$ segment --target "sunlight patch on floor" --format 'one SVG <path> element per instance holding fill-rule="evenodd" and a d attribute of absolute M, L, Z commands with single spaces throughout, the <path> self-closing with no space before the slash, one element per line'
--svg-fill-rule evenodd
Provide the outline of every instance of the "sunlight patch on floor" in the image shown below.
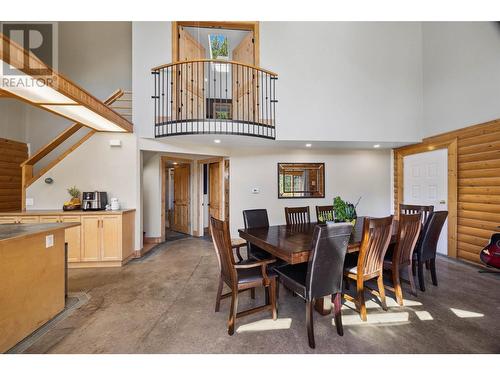
<path fill-rule="evenodd" d="M 434 319 L 431 314 L 427 311 L 415 311 L 415 313 L 420 320 L 425 321 L 430 320 L 434 320 Z"/>
<path fill-rule="evenodd" d="M 238 333 L 244 332 L 263 331 L 289 329 L 291 326 L 292 318 L 283 318 L 275 320 L 269 319 L 264 319 L 254 322 L 239 326 L 236 331 Z"/>
<path fill-rule="evenodd" d="M 450 309 L 457 317 L 464 318 L 484 317 L 484 314 L 470 311 L 453 308 L 450 308 Z"/>
<path fill-rule="evenodd" d="M 380 302 L 372 299 L 366 301 L 366 305 L 367 309 L 372 308 L 381 308 Z M 404 307 L 421 306 L 422 306 L 422 303 L 417 301 L 405 299 L 403 299 Z M 396 300 L 390 297 L 386 297 L 386 303 L 388 307 L 401 307 L 396 301 Z M 345 301 L 342 307 L 342 309 L 349 309 L 351 310 L 355 308 L 355 306 L 353 302 L 349 301 Z"/>
<path fill-rule="evenodd" d="M 347 315 L 342 315 L 342 322 L 344 326 L 357 325 L 362 325 L 385 324 L 400 323 L 404 323 L 409 321 L 409 312 L 389 313 L 385 312 L 383 313 L 367 313 L 367 321 L 362 321 L 359 314 Z M 333 318 L 332 320 L 332 324 L 335 326 Z"/>

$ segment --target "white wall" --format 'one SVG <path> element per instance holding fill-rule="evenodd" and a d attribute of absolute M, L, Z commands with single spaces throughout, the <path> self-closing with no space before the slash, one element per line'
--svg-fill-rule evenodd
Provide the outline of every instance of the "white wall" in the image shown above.
<path fill-rule="evenodd" d="M 0 138 L 5 138 L 21 142 L 25 142 L 26 135 L 25 132 L 25 119 L 24 104 L 17 100 L 1 98 L 0 101 Z"/>
<path fill-rule="evenodd" d="M 429 136 L 500 118 L 499 92 L 500 84 L 500 24 L 496 22 L 425 22 L 423 26 L 424 109 L 423 136 Z"/>
<path fill-rule="evenodd" d="M 418 141 L 418 129 L 421 121 L 422 85 L 421 24 L 414 22 L 261 22 L 260 27 L 261 59 L 260 66 L 278 72 L 277 93 L 277 138 L 289 140 L 317 140 L 410 142 Z"/>
<path fill-rule="evenodd" d="M 243 209 L 262 208 L 267 208 L 271 225 L 285 223 L 284 206 L 302 206 L 309 205 L 311 212 L 311 220 L 316 220 L 315 206 L 332 204 L 334 196 L 340 195 L 343 199 L 355 203 L 360 196 L 362 197 L 357 210 L 359 215 L 382 216 L 389 215 L 391 206 L 390 179 L 390 151 L 336 150 L 301 151 L 297 150 L 283 149 L 279 150 L 247 150 L 232 154 L 230 158 L 230 222 L 232 235 L 237 237 L 237 229 L 244 227 L 242 213 Z M 277 162 L 325 162 L 325 199 L 277 199 Z M 253 194 L 251 190 L 254 186 L 260 189 L 260 194 Z"/>

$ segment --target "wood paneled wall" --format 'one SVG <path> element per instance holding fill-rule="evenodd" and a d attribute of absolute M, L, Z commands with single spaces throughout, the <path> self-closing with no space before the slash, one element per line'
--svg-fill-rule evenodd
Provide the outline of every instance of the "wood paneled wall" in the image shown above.
<path fill-rule="evenodd" d="M 500 231 L 500 167 L 500 119 L 494 121 L 465 128 L 424 139 L 421 144 L 395 149 L 394 181 L 395 207 L 401 202 L 403 185 L 401 162 L 398 164 L 398 156 L 411 149 L 422 149 L 422 152 L 438 148 L 440 144 L 457 140 L 457 176 L 449 175 L 449 184 L 456 181 L 457 189 L 457 204 L 456 251 L 457 257 L 468 261 L 479 263 L 479 252 L 489 241 L 492 234 Z"/>
<path fill-rule="evenodd" d="M 22 206 L 22 181 L 20 164 L 28 159 L 28 149 L 27 144 L 6 139 L 0 138 L 0 212 L 21 210 Z"/>

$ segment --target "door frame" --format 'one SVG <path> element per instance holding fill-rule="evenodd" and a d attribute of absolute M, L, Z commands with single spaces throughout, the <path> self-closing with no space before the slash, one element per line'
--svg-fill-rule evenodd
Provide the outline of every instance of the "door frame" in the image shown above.
<path fill-rule="evenodd" d="M 190 164 L 190 192 L 189 215 L 189 221 L 190 231 L 194 234 L 193 227 L 191 217 L 191 187 L 192 181 L 191 176 L 193 165 L 193 160 L 174 157 L 168 156 L 160 156 L 160 168 L 161 190 L 161 235 L 160 242 L 165 242 L 166 238 L 165 223 L 166 225 L 165 211 L 166 213 L 166 200 L 165 198 L 167 185 L 166 182 L 167 170 L 166 165 L 168 161 L 172 161 L 181 164 Z"/>
<path fill-rule="evenodd" d="M 224 196 L 224 157 L 212 157 L 214 158 L 203 159 L 197 161 L 198 167 L 198 190 L 197 188 L 198 213 L 197 217 L 198 221 L 198 233 L 203 234 L 203 211 L 202 207 L 203 199 L 203 164 L 207 164 L 212 163 L 219 162 L 220 174 L 221 178 L 219 182 L 220 186 L 220 198 L 219 217 L 224 218 L 224 207 L 225 203 Z"/>
<path fill-rule="evenodd" d="M 254 36 L 254 56 L 255 66 L 259 66 L 260 62 L 260 46 L 259 21 L 172 21 L 172 62 L 179 62 L 179 48 L 178 27 L 198 27 L 220 29 L 232 29 L 252 31 Z"/>
<path fill-rule="evenodd" d="M 443 141 L 424 140 L 422 143 L 401 147 L 393 150 L 394 154 L 394 212 L 396 217 L 399 216 L 399 204 L 404 202 L 404 165 L 403 158 L 407 156 L 446 148 L 448 152 L 448 234 L 448 257 L 457 258 L 457 197 L 458 191 L 457 187 L 458 149 L 458 142 L 457 137 L 449 140 Z"/>

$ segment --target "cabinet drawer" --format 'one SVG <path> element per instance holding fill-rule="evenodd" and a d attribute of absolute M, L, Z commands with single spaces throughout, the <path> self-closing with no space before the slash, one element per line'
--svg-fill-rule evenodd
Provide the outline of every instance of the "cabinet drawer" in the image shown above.
<path fill-rule="evenodd" d="M 40 216 L 40 223 L 57 223 L 60 221 L 60 217 L 58 216 Z"/>
<path fill-rule="evenodd" d="M 20 216 L 18 222 L 24 224 L 35 223 L 39 223 L 40 221 L 38 216 L 22 216 L 21 218 Z"/>
<path fill-rule="evenodd" d="M 4 217 L 0 217 L 0 224 L 12 224 L 16 223 L 17 219 L 17 217 L 11 216 L 2 216 Z"/>

